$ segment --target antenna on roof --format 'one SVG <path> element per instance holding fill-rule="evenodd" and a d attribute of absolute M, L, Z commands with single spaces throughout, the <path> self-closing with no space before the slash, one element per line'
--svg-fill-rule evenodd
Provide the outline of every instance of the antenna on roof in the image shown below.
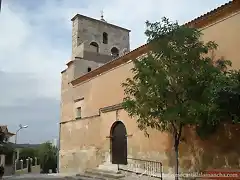
<path fill-rule="evenodd" d="M 104 13 L 102 9 L 101 11 L 101 21 L 102 21 L 106 22 L 104 18 L 103 13 Z"/>

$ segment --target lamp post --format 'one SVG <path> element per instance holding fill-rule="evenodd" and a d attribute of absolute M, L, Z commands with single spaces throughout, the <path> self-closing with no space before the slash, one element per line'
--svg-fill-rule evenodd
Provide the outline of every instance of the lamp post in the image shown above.
<path fill-rule="evenodd" d="M 16 160 L 18 160 L 19 156 L 18 149 L 15 153 L 15 151 L 14 149 L 13 160 L 14 169 L 13 173 L 15 173 L 16 169 Z M 24 126 L 21 124 L 20 124 L 18 129 L 17 130 L 15 134 L 15 148 L 17 148 L 16 144 L 17 146 L 17 135 L 20 130 L 28 127 L 28 125 L 24 125 Z M 17 156 L 16 157 L 16 152 L 17 152 Z"/>
<path fill-rule="evenodd" d="M 16 132 L 15 137 L 15 146 L 17 143 L 17 134 L 20 130 L 28 127 L 28 125 L 22 126 L 20 123 L 19 128 Z"/>
<path fill-rule="evenodd" d="M 15 137 L 15 146 L 17 146 L 17 138 L 18 132 L 22 129 L 24 129 L 28 127 L 28 125 L 24 125 L 24 127 L 21 123 L 19 126 L 19 127 L 16 132 Z M 19 156 L 18 149 L 17 151 L 17 157 L 15 154 L 14 163 L 17 159 L 18 161 Z"/>

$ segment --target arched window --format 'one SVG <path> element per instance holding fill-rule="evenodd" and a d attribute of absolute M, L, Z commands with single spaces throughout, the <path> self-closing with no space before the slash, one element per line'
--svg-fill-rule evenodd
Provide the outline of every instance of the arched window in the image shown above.
<path fill-rule="evenodd" d="M 113 58 L 117 58 L 119 55 L 119 50 L 115 47 L 114 46 L 111 50 L 111 55 Z"/>
<path fill-rule="evenodd" d="M 88 72 L 92 71 L 91 70 L 91 67 L 88 67 Z"/>
<path fill-rule="evenodd" d="M 99 46 L 96 42 L 92 42 L 90 43 L 91 49 L 94 49 L 92 50 L 98 53 L 99 51 Z"/>
<path fill-rule="evenodd" d="M 108 34 L 105 32 L 103 32 L 103 44 L 108 44 Z"/>

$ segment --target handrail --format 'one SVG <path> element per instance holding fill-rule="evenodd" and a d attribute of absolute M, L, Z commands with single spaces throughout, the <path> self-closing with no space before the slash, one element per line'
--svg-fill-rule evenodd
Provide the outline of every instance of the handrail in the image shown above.
<path fill-rule="evenodd" d="M 160 163 L 162 167 L 162 163 L 159 161 L 147 160 L 135 158 L 127 158 L 127 159 L 140 161 L 144 161 L 156 163 Z"/>
<path fill-rule="evenodd" d="M 119 168 L 119 170 L 136 173 L 137 174 L 145 175 L 154 177 L 159 178 L 162 180 L 163 168 L 163 167 L 162 163 L 158 161 L 148 160 L 141 159 L 135 158 L 127 158 L 128 160 L 133 161 L 134 161 L 133 163 L 129 163 L 129 161 L 127 165 L 122 165 L 118 166 Z M 134 166 L 136 167 L 133 167 Z"/>

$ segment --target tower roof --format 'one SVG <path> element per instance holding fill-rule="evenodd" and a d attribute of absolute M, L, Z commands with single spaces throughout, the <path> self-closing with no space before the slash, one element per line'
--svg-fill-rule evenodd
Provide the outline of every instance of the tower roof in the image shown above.
<path fill-rule="evenodd" d="M 105 21 L 96 19 L 90 17 L 79 14 L 77 14 L 70 20 L 73 21 L 77 18 L 82 18 L 97 22 L 102 23 L 106 24 L 104 25 L 112 26 L 112 27 L 121 29 L 126 31 L 131 32 L 131 30 L 125 28 L 112 24 L 109 23 L 104 20 Z"/>

